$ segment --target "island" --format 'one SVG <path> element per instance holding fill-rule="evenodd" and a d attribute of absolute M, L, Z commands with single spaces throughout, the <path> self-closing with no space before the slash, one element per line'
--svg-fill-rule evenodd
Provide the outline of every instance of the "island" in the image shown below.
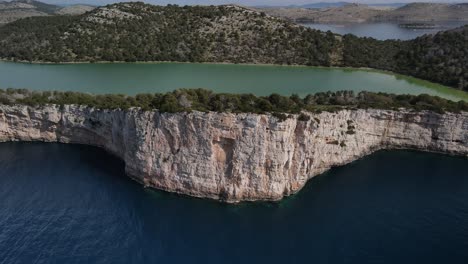
<path fill-rule="evenodd" d="M 402 23 L 404 24 L 399 24 L 399 27 L 403 28 L 412 29 L 433 29 L 439 27 L 435 24 L 427 23 Z"/>

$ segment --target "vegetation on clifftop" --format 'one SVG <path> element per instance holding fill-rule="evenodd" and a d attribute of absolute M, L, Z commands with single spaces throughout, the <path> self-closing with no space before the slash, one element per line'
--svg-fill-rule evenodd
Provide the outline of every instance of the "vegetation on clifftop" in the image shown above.
<path fill-rule="evenodd" d="M 67 92 L 33 91 L 22 89 L 10 89 L 0 91 L 0 104 L 24 104 L 34 106 L 53 104 L 61 105 L 70 104 L 82 105 L 104 109 L 126 109 L 134 107 L 138 107 L 144 110 L 158 110 L 162 112 L 171 112 L 210 111 L 239 113 L 243 112 L 258 113 L 271 113 L 281 119 L 287 118 L 287 114 L 298 114 L 302 111 L 318 112 L 323 111 L 334 111 L 342 109 L 374 108 L 381 109 L 395 109 L 402 108 L 418 110 L 429 110 L 441 113 L 446 111 L 453 112 L 468 111 L 468 103 L 463 101 L 455 102 L 437 97 L 426 95 L 398 95 L 381 93 L 363 92 L 356 94 L 351 91 L 330 92 L 313 94 L 302 98 L 296 95 L 286 96 L 275 94 L 268 96 L 260 97 L 250 94 L 235 94 L 215 93 L 209 90 L 201 89 L 182 89 L 167 93 L 143 94 L 133 96 L 109 94 L 105 95 L 94 95 L 76 92 Z M 299 119 L 305 121 L 308 117 L 299 115 Z"/>

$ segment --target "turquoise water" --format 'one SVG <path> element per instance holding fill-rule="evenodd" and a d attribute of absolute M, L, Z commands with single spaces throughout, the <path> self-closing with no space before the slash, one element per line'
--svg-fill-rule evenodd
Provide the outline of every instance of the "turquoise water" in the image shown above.
<path fill-rule="evenodd" d="M 268 263 L 363 264 L 367 263 L 396 264 L 435 263 L 466 264 L 468 256 L 468 163 L 466 159 L 433 154 L 402 151 L 380 152 L 346 166 L 334 169 L 311 180 L 300 193 L 279 203 L 249 203 L 238 205 L 225 205 L 213 201 L 189 198 L 147 189 L 125 176 L 123 163 L 100 149 L 84 146 L 37 143 L 1 143 L 0 151 L 0 263 L 120 263 L 124 264 L 139 263 Z"/>
<path fill-rule="evenodd" d="M 142 64 L 79 64 L 57 65 L 44 65 L 0 62 L 0 88 L 24 88 L 40 90 L 51 90 L 74 91 L 97 93 L 119 93 L 132 95 L 145 92 L 163 92 L 181 88 L 207 88 L 218 92 L 241 93 L 253 93 L 257 95 L 268 95 L 272 93 L 287 95 L 295 93 L 303 96 L 312 93 L 329 91 L 348 90 L 360 91 L 365 90 L 392 93 L 400 93 L 417 94 L 426 93 L 456 100 L 463 98 L 468 98 L 468 94 L 449 88 L 416 79 L 370 71 L 328 68 L 269 66 L 231 65 L 164 63 Z"/>

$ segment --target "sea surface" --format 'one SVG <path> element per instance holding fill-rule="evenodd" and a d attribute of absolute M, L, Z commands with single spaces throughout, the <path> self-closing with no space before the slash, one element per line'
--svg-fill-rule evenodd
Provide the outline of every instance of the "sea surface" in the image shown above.
<path fill-rule="evenodd" d="M 330 31 L 341 35 L 352 34 L 361 37 L 370 37 L 381 40 L 395 39 L 406 40 L 413 39 L 426 34 L 434 34 L 438 32 L 460 27 L 468 23 L 465 21 L 451 21 L 447 22 L 437 22 L 431 23 L 437 26 L 431 29 L 409 29 L 400 27 L 398 23 L 334 23 L 326 24 L 306 23 L 302 25 L 323 31 Z"/>
<path fill-rule="evenodd" d="M 209 64 L 167 63 L 137 63 L 103 64 L 29 64 L 0 62 L 0 88 L 24 88 L 36 90 L 53 90 L 86 92 L 95 94 L 112 93 L 128 94 L 165 92 L 180 88 L 204 88 L 213 90 L 217 92 L 240 93 L 251 93 L 262 96 L 277 93 L 285 95 L 297 94 L 301 96 L 318 92 L 346 90 L 352 90 L 357 92 L 365 90 L 379 92 L 406 94 L 418 94 L 425 93 L 443 97 L 457 101 L 461 99 L 468 100 L 468 93 L 448 87 L 413 78 L 374 71 L 347 69 L 287 66 L 229 65 Z"/>
<path fill-rule="evenodd" d="M 144 188 L 125 176 L 123 162 L 95 147 L 49 143 L 1 143 L 0 151 L 0 263 L 192 263 L 328 263 L 357 263 L 409 263 L 468 263 L 468 162 L 466 158 L 405 151 L 382 151 L 343 167 L 336 168 L 311 180 L 299 193 L 278 203 L 246 203 L 238 205 L 227 205 L 212 201 L 185 197 Z"/>

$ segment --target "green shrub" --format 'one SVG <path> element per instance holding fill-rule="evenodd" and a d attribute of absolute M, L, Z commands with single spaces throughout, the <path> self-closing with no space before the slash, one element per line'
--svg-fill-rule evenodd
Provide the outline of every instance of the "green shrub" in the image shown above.
<path fill-rule="evenodd" d="M 272 116 L 276 117 L 280 122 L 281 122 L 285 121 L 288 117 L 289 116 L 283 113 L 274 112 L 273 114 L 272 112 Z"/>
<path fill-rule="evenodd" d="M 243 113 L 247 112 L 254 113 L 271 113 L 281 121 L 291 118 L 300 111 L 308 111 L 313 112 L 317 110 L 324 111 L 343 109 L 353 109 L 361 107 L 383 109 L 394 109 L 402 107 L 418 111 L 428 110 L 440 113 L 447 111 L 452 112 L 468 111 L 468 103 L 462 101 L 456 102 L 428 95 L 420 95 L 416 96 L 410 95 L 398 95 L 379 93 L 362 92 L 347 99 L 347 105 L 343 102 L 339 106 L 329 104 L 336 98 L 341 98 L 348 92 L 340 92 L 328 93 L 326 101 L 322 94 L 309 95 L 305 99 L 297 97 L 289 97 L 278 95 L 263 97 L 258 97 L 251 94 L 235 94 L 215 93 L 209 90 L 199 89 L 181 89 L 166 93 L 146 94 L 139 94 L 135 96 L 130 96 L 119 94 L 95 95 L 77 92 L 39 91 L 31 91 L 23 89 L 9 89 L 5 91 L 0 89 L 0 104 L 7 104 L 19 103 L 34 106 L 49 104 L 63 105 L 72 104 L 84 105 L 101 109 L 127 109 L 133 107 L 137 107 L 143 110 L 156 110 L 173 113 L 177 112 L 208 111 Z M 298 121 L 310 121 L 311 117 L 306 113 L 301 113 L 297 117 Z M 355 127 L 352 120 L 348 120 L 348 134 L 354 134 Z M 322 104 L 307 105 L 304 101 L 312 99 Z M 319 118 L 313 117 L 317 125 L 321 122 Z"/>
<path fill-rule="evenodd" d="M 301 113 L 298 117 L 298 121 L 306 122 L 310 121 L 311 117 L 310 116 L 303 113 Z"/>

